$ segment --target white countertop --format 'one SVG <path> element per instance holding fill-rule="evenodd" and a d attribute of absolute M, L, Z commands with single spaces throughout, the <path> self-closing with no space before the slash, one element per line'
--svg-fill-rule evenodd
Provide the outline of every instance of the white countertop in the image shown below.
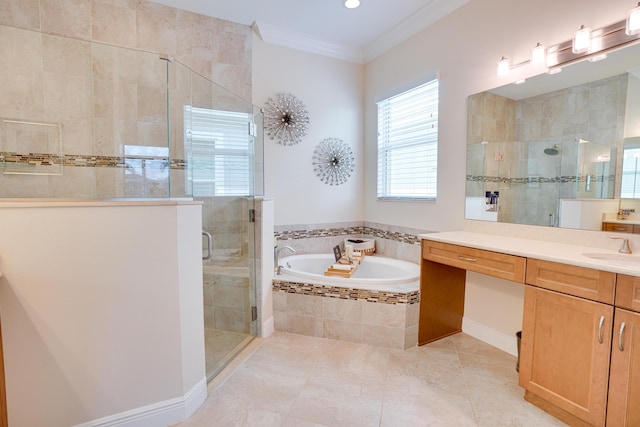
<path fill-rule="evenodd" d="M 449 232 L 420 234 L 419 238 L 435 241 L 520 256 L 590 268 L 640 277 L 640 262 L 635 265 L 617 264 L 613 261 L 595 259 L 582 255 L 586 253 L 608 254 L 616 256 L 624 256 L 615 250 L 552 242 L 467 231 L 453 231 Z M 630 256 L 640 256 L 640 248 L 632 248 L 639 252 Z"/>

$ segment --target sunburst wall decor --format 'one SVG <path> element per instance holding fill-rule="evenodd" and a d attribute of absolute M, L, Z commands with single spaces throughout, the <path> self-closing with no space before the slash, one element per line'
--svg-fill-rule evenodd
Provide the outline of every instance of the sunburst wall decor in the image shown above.
<path fill-rule="evenodd" d="M 265 103 L 264 114 L 264 125 L 269 137 L 279 143 L 285 145 L 291 145 L 298 144 L 304 136 L 308 133 L 309 121 L 308 113 L 305 108 L 304 104 L 294 96 L 290 94 L 279 93 L 274 97 L 269 97 Z"/>
<path fill-rule="evenodd" d="M 347 181 L 355 167 L 355 159 L 351 147 L 338 138 L 327 138 L 319 143 L 314 150 L 313 159 L 314 172 L 325 183 L 331 185 L 340 185 Z"/>

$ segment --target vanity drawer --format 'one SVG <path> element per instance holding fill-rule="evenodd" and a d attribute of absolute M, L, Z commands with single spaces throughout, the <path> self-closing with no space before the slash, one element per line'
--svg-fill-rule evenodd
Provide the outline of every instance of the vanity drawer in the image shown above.
<path fill-rule="evenodd" d="M 526 283 L 532 285 L 551 290 L 608 304 L 613 304 L 616 280 L 616 274 L 599 270 L 552 262 L 528 258 L 527 262 Z"/>
<path fill-rule="evenodd" d="M 455 267 L 517 282 L 524 283 L 526 263 L 526 258 L 500 253 L 450 244 L 425 240 L 422 241 L 422 257 L 427 260 Z"/>
<path fill-rule="evenodd" d="M 634 224 L 628 224 L 614 223 L 602 222 L 602 231 L 615 232 L 622 232 L 629 233 L 640 234 L 640 225 Z"/>
<path fill-rule="evenodd" d="M 619 307 L 638 312 L 640 312 L 640 277 L 635 277 L 621 274 L 617 274 L 617 278 L 615 302 L 616 307 Z"/>

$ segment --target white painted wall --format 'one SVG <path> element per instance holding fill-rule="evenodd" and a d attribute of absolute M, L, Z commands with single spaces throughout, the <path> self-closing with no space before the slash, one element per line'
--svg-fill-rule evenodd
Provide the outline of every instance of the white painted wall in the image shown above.
<path fill-rule="evenodd" d="M 102 425 L 163 426 L 185 419 L 206 399 L 201 258 L 201 205 L 113 206 L 53 202 L 46 207 L 0 207 L 0 270 L 4 275 L 0 280 L 0 313 L 2 321 L 9 424 L 13 426 L 41 426 Z"/>
<path fill-rule="evenodd" d="M 275 330 L 272 291 L 272 283 L 274 267 L 274 201 L 271 199 L 261 199 L 260 204 L 261 222 L 260 226 L 261 256 L 261 262 L 259 286 L 257 290 L 257 298 L 259 302 L 258 308 L 260 327 L 260 337 L 270 337 Z"/>
<path fill-rule="evenodd" d="M 267 99 L 279 93 L 290 93 L 305 103 L 310 119 L 309 133 L 300 144 L 289 146 L 282 146 L 265 135 L 265 196 L 274 199 L 275 213 L 275 225 L 320 223 L 362 220 L 362 196 L 364 163 L 363 154 L 363 66 L 275 45 L 265 43 L 255 34 L 253 40 L 253 104 L 263 108 Z M 356 160 L 356 170 L 347 182 L 339 186 L 331 186 L 320 181 L 313 172 L 312 155 L 317 144 L 328 137 L 339 138 L 351 146 Z"/>

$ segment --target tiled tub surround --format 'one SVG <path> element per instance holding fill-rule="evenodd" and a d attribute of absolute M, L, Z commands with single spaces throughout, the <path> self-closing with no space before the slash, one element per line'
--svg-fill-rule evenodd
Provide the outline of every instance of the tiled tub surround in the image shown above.
<path fill-rule="evenodd" d="M 274 279 L 273 284 L 273 296 L 275 329 L 298 334 L 387 347 L 405 349 L 417 345 L 417 329 L 419 310 L 419 301 L 418 282 L 414 291 L 402 292 L 368 290 L 331 286 L 329 282 L 325 284 L 313 284 Z"/>
<path fill-rule="evenodd" d="M 305 283 L 298 278 L 289 278 L 285 276 L 274 276 L 273 295 L 275 329 L 299 334 L 395 348 L 408 348 L 416 345 L 419 308 L 418 282 L 411 291 L 404 284 L 401 290 L 394 290 L 393 285 L 375 290 L 336 286 L 329 282 Z M 347 223 L 313 224 L 275 227 L 275 235 L 279 246 L 286 245 L 293 247 L 297 254 L 314 253 L 331 253 L 333 247 L 338 244 L 342 246 L 345 238 L 374 238 L 376 242 L 376 253 L 387 257 L 417 263 L 420 255 L 420 240 L 417 236 L 425 231 L 368 222 L 351 222 Z"/>
<path fill-rule="evenodd" d="M 285 245 L 293 247 L 297 254 L 316 253 L 332 253 L 332 248 L 337 245 L 343 246 L 345 238 L 375 238 L 376 253 L 390 258 L 418 263 L 420 258 L 420 241 L 419 234 L 429 233 L 429 231 L 363 221 L 352 222 L 319 224 L 306 224 L 275 226 L 275 236 L 280 246 Z"/>

